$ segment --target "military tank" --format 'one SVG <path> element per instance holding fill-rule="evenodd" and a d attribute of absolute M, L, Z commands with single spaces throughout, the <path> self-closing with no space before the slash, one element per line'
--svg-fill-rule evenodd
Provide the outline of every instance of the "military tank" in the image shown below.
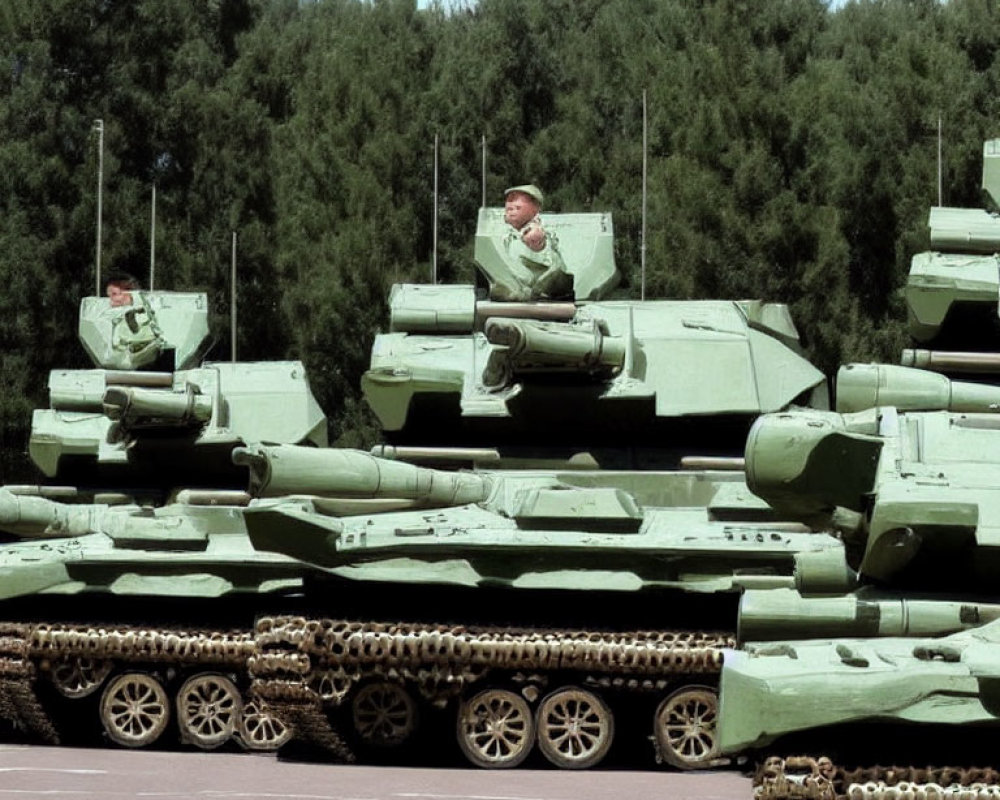
<path fill-rule="evenodd" d="M 794 795 L 809 788 L 830 797 L 868 792 L 875 796 L 900 784 L 907 791 L 928 792 L 932 784 L 983 781 L 983 772 L 926 769 L 928 763 L 992 765 L 996 759 L 984 746 L 990 737 L 983 728 L 1000 722 L 991 692 L 1000 653 L 996 643 L 1000 605 L 994 586 L 997 566 L 992 520 L 997 508 L 996 412 L 899 411 L 885 407 L 851 414 L 789 413 L 761 419 L 747 443 L 748 485 L 775 507 L 797 518 L 840 531 L 858 586 L 846 594 L 782 589 L 770 594 L 750 590 L 743 595 L 739 614 L 740 649 L 727 653 L 721 681 L 720 744 L 723 752 L 797 756 L 767 763 L 758 777 L 763 796 Z"/>
<path fill-rule="evenodd" d="M 207 298 L 202 293 L 132 290 L 124 302 L 89 296 L 80 302 L 79 339 L 97 367 L 89 370 L 52 370 L 49 380 L 50 408 L 34 411 L 28 453 L 43 475 L 43 484 L 0 488 L 0 599 L 4 621 L 0 650 L 0 716 L 35 738 L 52 742 L 80 731 L 79 741 L 92 741 L 97 734 L 126 747 L 146 746 L 160 739 L 174 716 L 180 740 L 205 750 L 235 739 L 250 749 L 274 749 L 290 737 L 290 730 L 248 697 L 245 663 L 252 646 L 251 626 L 262 607 L 298 610 L 304 578 L 302 565 L 277 556 L 254 552 L 243 527 L 240 507 L 247 503 L 245 471 L 231 462 L 232 449 L 256 440 L 326 445 L 326 422 L 299 362 L 202 362 L 208 343 Z"/>
<path fill-rule="evenodd" d="M 248 543 L 239 512 L 240 492 L 180 492 L 177 502 L 158 508 L 125 503 L 82 502 L 78 494 L 68 503 L 57 499 L 62 493 L 45 487 L 0 489 L 0 600 L 4 622 L 0 624 L 0 716 L 32 740 L 92 742 L 102 732 L 112 744 L 138 748 L 158 742 L 176 717 L 176 732 L 183 743 L 210 750 L 235 739 L 249 749 L 275 749 L 290 738 L 291 732 L 247 694 L 246 660 L 252 652 L 253 611 L 263 605 L 293 609 L 304 579 L 302 565 L 279 556 L 257 553 Z"/>
<path fill-rule="evenodd" d="M 264 619 L 257 628 L 261 651 L 251 664 L 257 692 L 289 722 L 322 745 L 333 725 L 358 726 L 358 715 L 344 714 L 372 681 L 396 720 L 383 737 L 397 745 L 414 734 L 418 705 L 445 707 L 454 717 L 459 748 L 474 765 L 492 768 L 517 767 L 535 747 L 552 763 L 565 768 L 593 767 L 608 753 L 617 719 L 652 735 L 660 759 L 683 769 L 717 764 L 715 654 L 731 636 L 737 596 L 746 588 L 850 583 L 841 543 L 775 517 L 748 496 L 737 468 L 747 427 L 758 414 L 800 402 L 828 408 L 826 378 L 805 360 L 786 306 L 757 302 L 631 302 L 605 299 L 617 283 L 611 214 L 549 214 L 538 220 L 548 233 L 544 260 L 521 249 L 502 208 L 483 208 L 477 223 L 475 259 L 485 285 L 396 285 L 390 294 L 390 331 L 377 337 L 361 387 L 388 440 L 372 451 L 377 458 L 440 467 L 473 467 L 456 488 L 447 482 L 443 508 L 429 514 L 390 494 L 377 509 L 331 510 L 320 475 L 341 474 L 339 453 L 244 448 L 234 457 L 251 469 L 251 493 L 294 497 L 246 510 L 246 524 L 255 548 L 288 554 L 324 571 L 336 619 Z M 363 492 L 381 490 L 391 462 L 378 461 Z M 528 186 L 520 189 L 541 201 L 537 187 Z M 696 472 L 666 472 L 681 465 Z"/>
<path fill-rule="evenodd" d="M 781 518 L 747 493 L 738 471 L 610 471 L 598 469 L 618 457 L 580 448 L 594 432 L 563 439 L 550 416 L 551 448 L 485 450 L 458 438 L 454 449 L 422 448 L 416 459 L 481 466 L 476 472 L 439 471 L 350 451 L 252 444 L 256 441 L 325 443 L 300 364 L 194 366 L 201 354 L 203 297 L 141 292 L 132 316 L 98 297 L 83 302 L 81 332 L 100 369 L 52 377 L 52 408 L 36 415 L 31 452 L 53 478 L 80 477 L 76 489 L 18 487 L 6 496 L 0 562 L 5 571 L 2 715 L 52 741 L 71 718 L 96 721 L 113 743 L 143 747 L 161 741 L 174 716 L 181 739 L 205 750 L 235 740 L 260 749 L 278 747 L 291 731 L 345 759 L 358 747 L 383 750 L 412 741 L 422 713 L 441 708 L 465 757 L 481 767 L 516 767 L 537 747 L 554 765 L 580 769 L 601 762 L 615 737 L 652 735 L 660 759 L 685 769 L 719 763 L 714 724 L 719 653 L 731 640 L 737 597 L 746 588 L 850 585 L 841 542 Z M 692 405 L 724 423 L 808 397 L 825 406 L 823 377 L 802 359 L 786 309 L 761 303 L 695 303 L 671 317 L 671 306 L 537 298 L 523 285 L 494 278 L 493 299 L 479 302 L 467 287 L 404 287 L 406 314 L 448 316 L 447 295 L 470 299 L 496 340 L 475 328 L 458 335 L 404 335 L 405 349 L 481 351 L 483 370 L 526 377 L 473 401 L 470 408 L 511 401 L 520 396 L 610 404 L 623 426 L 637 408 L 651 421 L 671 396 L 670 425 L 679 422 L 681 385 L 658 382 L 672 351 L 698 361 L 713 342 L 732 389 L 723 405 Z M 609 215 L 552 221 L 568 255 L 594 253 L 572 277 L 580 297 L 596 297 L 613 282 Z M 378 366 L 365 377 L 374 407 L 414 388 L 412 369 Z M 638 460 L 644 468 L 667 460 L 660 441 Z M 580 349 L 583 331 L 603 354 L 598 363 Z M 521 424 L 540 408 L 534 401 L 506 418 Z M 259 368 L 273 369 L 262 394 L 249 375 Z M 676 322 L 670 342 L 659 336 L 658 317 Z M 96 704 L 85 713 L 59 707 L 66 700 Z M 547 317 L 555 304 L 572 312 L 557 324 Z M 280 404 L 281 414 L 252 415 L 263 403 Z M 483 471 L 482 463 L 532 470 Z M 587 264 L 601 264 L 603 277 L 588 277 Z M 533 344 L 511 349 L 522 332 Z M 484 211 L 479 227 L 497 223 Z"/>
<path fill-rule="evenodd" d="M 391 290 L 389 331 L 376 337 L 361 390 L 381 425 L 387 444 L 378 454 L 424 463 L 447 461 L 496 468 L 578 462 L 610 469 L 675 469 L 686 455 L 739 456 L 750 423 L 758 414 L 798 404 L 829 408 L 826 377 L 806 360 L 786 305 L 756 301 L 635 301 L 607 299 L 619 280 L 613 249 L 613 225 L 610 213 L 543 214 L 540 219 L 563 272 L 561 282 L 533 280 L 534 254 L 517 250 L 517 237 L 502 208 L 480 209 L 473 252 L 483 285 L 396 285 Z"/>
<path fill-rule="evenodd" d="M 610 750 L 618 718 L 653 736 L 661 760 L 682 768 L 719 765 L 714 726 L 720 648 L 731 644 L 736 601 L 741 590 L 802 586 L 825 592 L 853 585 L 841 541 L 783 519 L 750 497 L 738 473 L 536 471 L 462 472 L 432 470 L 353 451 L 261 446 L 237 450 L 233 457 L 251 470 L 251 493 L 258 499 L 243 512 L 248 535 L 257 551 L 280 552 L 324 573 L 314 586 L 338 618 L 265 618 L 257 626 L 257 651 L 250 663 L 257 696 L 307 738 L 341 755 L 338 723 L 361 727 L 376 695 L 382 722 L 380 745 L 401 745 L 416 733 L 420 706 L 444 708 L 453 718 L 459 748 L 476 766 L 514 768 L 536 747 L 547 760 L 561 768 L 585 768 L 599 763 Z"/>
<path fill-rule="evenodd" d="M 233 466 L 230 456 L 234 447 L 255 441 L 327 445 L 326 418 L 311 392 L 302 363 L 295 361 L 263 362 L 202 362 L 209 340 L 207 296 L 203 293 L 133 290 L 131 304 L 113 305 L 109 297 L 85 297 L 80 302 L 79 339 L 96 367 L 89 370 L 53 370 L 49 377 L 49 408 L 33 412 L 28 452 L 47 482 L 91 490 L 138 491 L 162 504 L 173 487 L 240 488 L 246 483 L 242 471 Z"/>
<path fill-rule="evenodd" d="M 209 750 L 235 740 L 252 749 L 279 748 L 294 732 L 341 758 L 404 745 L 413 738 L 422 713 L 452 718 L 458 747 L 475 765 L 516 767 L 537 747 L 554 765 L 571 768 L 594 766 L 609 752 L 618 718 L 620 738 L 651 733 L 662 760 L 685 769 L 720 763 L 712 723 L 716 706 L 715 682 L 739 591 L 749 587 L 836 586 L 851 582 L 841 542 L 781 519 L 747 493 L 738 473 L 466 472 L 431 470 L 350 450 L 259 445 L 235 450 L 234 461 L 251 472 L 249 492 L 184 490 L 164 507 L 60 501 L 58 489 L 0 490 L 0 597 L 4 617 L 0 666 L 0 714 L 40 739 L 53 742 L 76 723 L 128 748 L 154 745 L 173 726 L 184 743 Z M 443 624 L 442 608 L 461 609 L 462 624 Z M 335 621 L 315 614 L 331 608 L 342 614 Z"/>
<path fill-rule="evenodd" d="M 757 797 L 995 796 L 1000 783 L 990 742 L 1000 716 L 994 694 L 1000 667 L 996 531 L 1000 392 L 995 376 L 1000 360 L 992 299 L 981 280 L 990 273 L 988 240 L 996 235 L 996 217 L 981 211 L 934 208 L 930 217 L 932 244 L 946 250 L 915 255 L 907 290 L 911 334 L 925 349 L 904 351 L 901 365 L 847 365 L 838 373 L 836 413 L 794 411 L 761 417 L 750 432 L 746 452 L 747 485 L 774 508 L 815 527 L 838 531 L 859 585 L 849 593 L 747 592 L 742 598 L 739 619 L 740 649 L 727 653 L 721 684 L 720 735 L 722 752 L 755 752 L 765 760 L 757 776 Z M 984 146 L 984 187 L 995 198 L 999 141 Z M 946 768 L 925 767 L 930 763 L 960 765 Z"/>

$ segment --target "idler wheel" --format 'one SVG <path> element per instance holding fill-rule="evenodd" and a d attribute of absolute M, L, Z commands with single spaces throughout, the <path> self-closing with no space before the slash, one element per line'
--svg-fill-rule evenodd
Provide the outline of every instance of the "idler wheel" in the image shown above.
<path fill-rule="evenodd" d="M 555 766 L 566 769 L 585 769 L 596 765 L 605 757 L 610 748 L 614 734 L 614 720 L 611 710 L 601 698 L 592 692 L 575 687 L 564 687 L 549 694 L 541 702 L 536 713 L 536 725 L 539 750 Z"/>
<path fill-rule="evenodd" d="M 76 656 L 60 659 L 53 663 L 49 674 L 51 682 L 58 692 L 67 698 L 78 699 L 91 695 L 100 687 L 112 670 L 113 665 L 111 661 Z"/>
<path fill-rule="evenodd" d="M 417 706 L 409 692 L 401 685 L 387 681 L 367 683 L 359 689 L 352 700 L 352 717 L 355 730 L 362 743 L 373 747 L 388 748 L 400 746 L 413 734 L 417 725 Z"/>
<path fill-rule="evenodd" d="M 167 694 L 160 682 L 153 676 L 143 673 L 123 673 L 108 683 L 102 695 L 100 705 L 100 718 L 109 738 L 121 746 L 136 748 L 147 746 L 155 742 L 166 729 L 170 716 L 170 706 Z"/>
<path fill-rule="evenodd" d="M 239 721 L 239 737 L 241 745 L 249 750 L 263 752 L 276 751 L 292 739 L 292 730 L 277 717 L 268 712 L 258 700 L 248 700 L 243 703 L 242 710 Z"/>
<path fill-rule="evenodd" d="M 669 764 L 684 771 L 714 766 L 720 755 L 717 727 L 718 711 L 718 696 L 715 690 L 708 686 L 693 685 L 683 687 L 672 693 L 659 704 L 654 717 L 654 737 L 661 758 Z"/>
<path fill-rule="evenodd" d="M 482 691 L 460 704 L 457 720 L 457 738 L 460 749 L 470 762 L 479 767 L 495 769 L 513 768 L 522 763 L 531 751 L 535 737 L 535 724 L 530 707 L 523 697 L 509 690 L 493 688 Z"/>
<path fill-rule="evenodd" d="M 178 725 L 182 740 L 204 750 L 215 749 L 227 742 L 235 733 L 242 711 L 242 700 L 238 689 L 228 677 L 214 673 L 200 673 L 187 679 L 177 693 L 176 702 Z"/>

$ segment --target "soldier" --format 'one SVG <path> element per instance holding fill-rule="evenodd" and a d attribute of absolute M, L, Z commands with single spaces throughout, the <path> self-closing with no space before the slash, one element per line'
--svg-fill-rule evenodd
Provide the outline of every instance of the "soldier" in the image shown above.
<path fill-rule="evenodd" d="M 509 228 L 503 242 L 508 262 L 512 267 L 517 278 L 524 286 L 523 296 L 508 298 L 519 300 L 565 297 L 572 295 L 572 278 L 567 272 L 554 234 L 546 232 L 539 217 L 543 199 L 542 191 L 532 183 L 508 188 L 505 193 L 504 219 Z"/>
<path fill-rule="evenodd" d="M 519 233 L 522 242 L 533 251 L 538 252 L 544 248 L 546 241 L 546 234 L 538 216 L 543 200 L 542 192 L 537 186 L 529 184 L 508 188 L 505 193 L 505 221 Z"/>
<path fill-rule="evenodd" d="M 107 296 L 110 300 L 111 307 L 119 307 L 133 304 L 133 299 L 132 292 L 141 288 L 138 282 L 130 276 L 122 274 L 111 277 L 107 282 L 105 286 L 105 291 Z"/>

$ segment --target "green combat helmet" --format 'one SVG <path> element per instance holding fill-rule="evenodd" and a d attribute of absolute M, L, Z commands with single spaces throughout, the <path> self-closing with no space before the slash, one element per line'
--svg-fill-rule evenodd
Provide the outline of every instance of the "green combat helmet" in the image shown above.
<path fill-rule="evenodd" d="M 79 331 L 82 344 L 98 368 L 89 370 L 52 370 L 49 379 L 50 408 L 35 410 L 29 442 L 30 457 L 47 478 L 81 486 L 121 485 L 165 491 L 175 482 L 213 487 L 242 485 L 242 473 L 231 466 L 231 448 L 253 441 L 326 444 L 326 419 L 310 391 L 303 366 L 298 362 L 200 362 L 208 339 L 207 300 L 205 294 L 162 291 L 133 291 L 134 305 L 113 307 L 105 296 L 82 299 Z"/>
<path fill-rule="evenodd" d="M 750 421 L 759 414 L 801 403 L 827 407 L 825 377 L 804 358 L 786 306 L 755 301 L 629 301 L 604 299 L 618 281 L 610 213 L 542 214 L 546 235 L 555 242 L 573 288 L 566 296 L 544 297 L 532 292 L 533 278 L 511 260 L 505 243 L 511 229 L 501 208 L 480 209 L 475 241 L 475 259 L 488 288 L 482 293 L 471 285 L 397 285 L 391 290 L 389 332 L 377 336 L 361 388 L 393 447 L 379 452 L 412 460 L 456 459 L 479 464 L 526 466 L 574 457 L 605 467 L 674 467 L 693 450 L 700 455 L 732 455 L 740 449 Z"/>

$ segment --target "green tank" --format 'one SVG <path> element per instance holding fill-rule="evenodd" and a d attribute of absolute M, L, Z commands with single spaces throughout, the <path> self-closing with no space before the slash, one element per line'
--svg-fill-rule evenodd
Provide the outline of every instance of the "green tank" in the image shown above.
<path fill-rule="evenodd" d="M 372 454 L 251 447 L 233 455 L 251 470 L 251 494 L 275 501 L 246 509 L 246 524 L 255 548 L 287 554 L 323 571 L 335 619 L 264 619 L 258 626 L 259 657 L 251 666 L 259 693 L 293 725 L 322 744 L 331 730 L 358 727 L 355 705 L 373 680 L 388 707 L 405 710 L 391 736 L 398 745 L 413 733 L 418 706 L 444 707 L 454 718 L 459 749 L 477 766 L 503 768 L 519 765 L 534 748 L 563 769 L 593 766 L 604 758 L 617 727 L 620 738 L 652 735 L 660 759 L 683 769 L 718 764 L 715 730 L 717 649 L 732 636 L 737 598 L 747 587 L 853 586 L 840 541 L 774 515 L 746 491 L 737 458 L 750 423 L 759 413 L 802 403 L 828 408 L 825 377 L 805 360 L 787 307 L 755 301 L 627 301 L 606 299 L 617 282 L 611 214 L 551 214 L 541 217 L 557 267 L 533 270 L 535 259 L 518 257 L 502 208 L 485 208 L 479 212 L 474 257 L 486 285 L 396 285 L 391 292 L 389 332 L 376 337 L 362 389 L 387 439 Z M 431 466 L 475 468 L 454 474 L 427 468 Z M 504 639 L 517 643 L 514 653 L 495 649 Z"/>
<path fill-rule="evenodd" d="M 840 541 L 779 517 L 749 493 L 736 472 L 461 472 L 433 470 L 350 450 L 258 445 L 234 451 L 234 463 L 250 471 L 249 492 L 184 490 L 162 508 L 143 507 L 109 495 L 84 496 L 53 488 L 0 489 L 0 597 L 4 618 L 0 648 L 0 712 L 36 737 L 53 742 L 79 724 L 129 748 L 154 745 L 173 727 L 188 744 L 208 750 L 235 741 L 259 750 L 283 745 L 292 732 L 344 759 L 359 747 L 369 753 L 411 743 L 423 715 L 447 720 L 460 749 L 476 766 L 517 767 L 535 747 L 560 768 L 585 768 L 601 762 L 615 737 L 636 743 L 651 735 L 660 759 L 683 769 L 721 764 L 712 725 L 722 647 L 734 645 L 731 625 L 741 590 L 803 587 L 846 590 L 853 582 Z"/>
<path fill-rule="evenodd" d="M 938 791 L 941 783 L 997 782 L 992 773 L 928 769 L 927 763 L 986 765 L 995 763 L 984 728 L 1000 722 L 992 690 L 1000 665 L 997 637 L 1000 601 L 994 585 L 1000 570 L 994 516 L 1000 513 L 1000 391 L 990 383 L 953 380 L 937 372 L 892 365 L 849 365 L 838 374 L 836 412 L 794 411 L 760 417 L 749 435 L 745 457 L 748 487 L 775 509 L 818 529 L 834 530 L 842 540 L 859 585 L 849 592 L 746 591 L 739 612 L 739 649 L 727 653 L 721 681 L 720 736 L 722 752 L 802 756 L 768 761 L 758 775 L 760 796 L 797 796 L 805 790 L 828 792 L 822 796 L 854 796 L 857 792 Z M 971 355 L 922 355 L 939 368 L 958 365 Z M 973 360 L 981 373 L 991 358 L 978 353 Z"/>
<path fill-rule="evenodd" d="M 855 583 L 840 540 L 779 516 L 749 494 L 739 472 L 578 471 L 442 471 L 379 458 L 357 451 L 261 446 L 236 450 L 234 459 L 250 468 L 250 492 L 256 499 L 243 513 L 248 535 L 256 550 L 282 553 L 325 573 L 313 586 L 337 618 L 267 618 L 257 622 L 257 652 L 250 666 L 258 696 L 305 737 L 339 754 L 339 743 L 361 727 L 374 682 L 387 716 L 380 744 L 403 745 L 416 731 L 419 707 L 444 708 L 461 751 L 474 765 L 491 768 L 517 767 L 535 749 L 559 768 L 591 768 L 605 757 L 616 735 L 629 742 L 650 734 L 660 759 L 680 769 L 720 765 L 714 726 L 719 655 L 731 643 L 738 596 L 746 589 L 848 591 Z"/>
<path fill-rule="evenodd" d="M 754 302 L 644 303 L 598 300 L 615 281 L 609 215 L 558 215 L 547 224 L 562 246 L 575 298 L 541 297 L 497 251 L 495 208 L 481 214 L 476 258 L 491 282 L 491 299 L 477 299 L 474 287 L 397 287 L 392 303 L 395 332 L 377 341 L 364 392 L 391 434 L 396 413 L 401 437 L 379 451 L 394 458 L 325 447 L 325 427 L 300 364 L 202 364 L 205 297 L 193 294 L 145 292 L 124 312 L 101 297 L 83 301 L 81 336 L 99 369 L 52 374 L 49 409 L 36 415 L 30 452 L 50 477 L 77 487 L 13 487 L 0 494 L 0 600 L 5 620 L 0 640 L 0 714 L 51 741 L 78 720 L 124 746 L 151 746 L 173 728 L 185 742 L 207 749 L 235 741 L 260 749 L 279 747 L 292 733 L 342 758 L 415 743 L 422 718 L 433 739 L 434 720 L 473 764 L 494 769 L 518 766 L 535 750 L 563 769 L 599 764 L 615 739 L 681 769 L 721 764 L 715 728 L 720 653 L 733 644 L 738 596 L 748 590 L 849 591 L 855 584 L 841 540 L 774 512 L 747 491 L 738 460 L 690 458 L 683 473 L 649 469 L 691 452 L 677 433 L 701 417 L 732 434 L 759 413 L 806 399 L 826 407 L 824 377 L 803 359 L 785 307 Z M 441 370 L 421 371 L 421 356 L 448 351 L 444 373 L 469 357 L 483 360 L 458 382 L 472 391 L 460 435 L 417 444 L 408 436 L 458 398 L 439 404 Z M 627 435 L 573 425 L 576 405 Z M 378 360 L 390 350 L 411 353 L 403 367 Z M 468 471 L 432 469 L 409 461 L 478 466 Z M 696 453 L 730 452 L 721 441 Z M 601 469 L 621 462 L 644 469 Z"/>
<path fill-rule="evenodd" d="M 746 591 L 740 600 L 738 647 L 726 653 L 722 674 L 719 733 L 722 752 L 758 756 L 755 797 L 895 797 L 996 796 L 1000 785 L 992 743 L 1000 718 L 995 688 L 1000 685 L 1000 599 L 995 587 L 1000 568 L 997 529 L 1000 512 L 1000 330 L 997 326 L 997 246 L 1000 230 L 996 216 L 980 210 L 933 208 L 929 222 L 932 251 L 914 256 L 906 289 L 910 333 L 920 349 L 903 350 L 900 365 L 850 364 L 839 370 L 834 412 L 795 410 L 760 417 L 749 434 L 744 458 L 748 487 L 773 508 L 818 530 L 832 530 L 842 541 L 858 585 L 848 592 Z M 983 186 L 996 203 L 1000 186 L 1000 139 L 984 145 Z"/>
<path fill-rule="evenodd" d="M 50 407 L 34 413 L 28 452 L 49 484 L 0 488 L 0 681 L 0 717 L 37 739 L 91 742 L 102 737 L 128 748 L 151 745 L 169 731 L 196 748 L 211 749 L 236 740 L 249 749 L 275 749 L 290 738 L 291 731 L 248 695 L 247 658 L 251 652 L 254 617 L 264 611 L 300 612 L 308 568 L 288 557 L 255 551 L 246 535 L 241 509 L 248 503 L 246 470 L 232 462 L 232 450 L 255 441 L 326 444 L 326 422 L 299 362 L 202 362 L 208 338 L 207 298 L 203 293 L 132 291 L 130 305 L 114 306 L 106 296 L 81 300 L 79 337 L 97 369 L 52 371 L 49 381 Z"/>
<path fill-rule="evenodd" d="M 607 299 L 618 279 L 613 252 L 613 223 L 609 213 L 546 214 L 541 217 L 554 248 L 558 246 L 569 278 L 561 292 L 545 291 L 532 281 L 510 244 L 511 232 L 502 208 L 482 208 L 475 236 L 475 259 L 486 288 L 469 285 L 396 285 L 389 296 L 389 331 L 376 337 L 361 389 L 383 429 L 396 457 L 428 460 L 436 448 L 447 448 L 450 459 L 466 449 L 465 463 L 524 466 L 553 458 L 586 457 L 604 468 L 675 468 L 685 455 L 734 455 L 741 451 L 748 426 L 758 414 L 800 404 L 828 408 L 826 378 L 805 359 L 791 316 L 784 305 L 757 301 L 635 301 Z"/>
<path fill-rule="evenodd" d="M 215 488 L 243 486 L 245 476 L 231 464 L 232 448 L 257 441 L 326 445 L 326 418 L 311 392 L 303 366 L 298 362 L 201 362 L 209 336 L 206 295 L 201 293 L 135 291 L 133 305 L 112 306 L 108 297 L 83 297 L 80 308 L 79 337 L 96 368 L 89 370 L 53 370 L 49 377 L 49 408 L 34 411 L 28 453 L 47 481 L 87 488 L 131 489 L 154 493 L 162 501 L 174 485 Z"/>
<path fill-rule="evenodd" d="M 246 535 L 240 508 L 250 501 L 244 492 L 182 490 L 171 504 L 157 508 L 135 505 L 130 498 L 106 493 L 95 495 L 60 488 L 24 486 L 0 488 L 0 713 L 30 740 L 92 743 L 102 737 L 122 747 L 142 747 L 154 744 L 170 729 L 185 744 L 210 750 L 235 740 L 250 749 L 273 750 L 290 740 L 291 731 L 250 696 L 246 662 L 253 650 L 252 626 L 255 614 L 266 608 L 300 609 L 305 574 L 302 564 L 286 557 L 254 551 Z"/>
<path fill-rule="evenodd" d="M 983 772 L 927 769 L 926 764 L 981 766 L 995 764 L 989 728 L 1000 723 L 993 691 L 1000 668 L 1000 597 L 994 588 L 1000 565 L 995 516 L 1000 512 L 1000 430 L 995 412 L 903 411 L 882 407 L 852 414 L 791 413 L 761 417 L 750 435 L 746 457 L 748 486 L 771 505 L 814 527 L 836 530 L 844 542 L 849 564 L 858 574 L 858 587 L 846 593 L 791 590 L 744 592 L 739 611 L 739 649 L 727 652 L 721 680 L 720 741 L 723 752 L 781 756 L 809 754 L 768 764 L 757 776 L 764 796 L 794 796 L 806 786 L 824 786 L 830 797 L 861 791 L 889 791 L 902 781 L 910 791 L 930 791 L 929 784 L 982 781 Z"/>

